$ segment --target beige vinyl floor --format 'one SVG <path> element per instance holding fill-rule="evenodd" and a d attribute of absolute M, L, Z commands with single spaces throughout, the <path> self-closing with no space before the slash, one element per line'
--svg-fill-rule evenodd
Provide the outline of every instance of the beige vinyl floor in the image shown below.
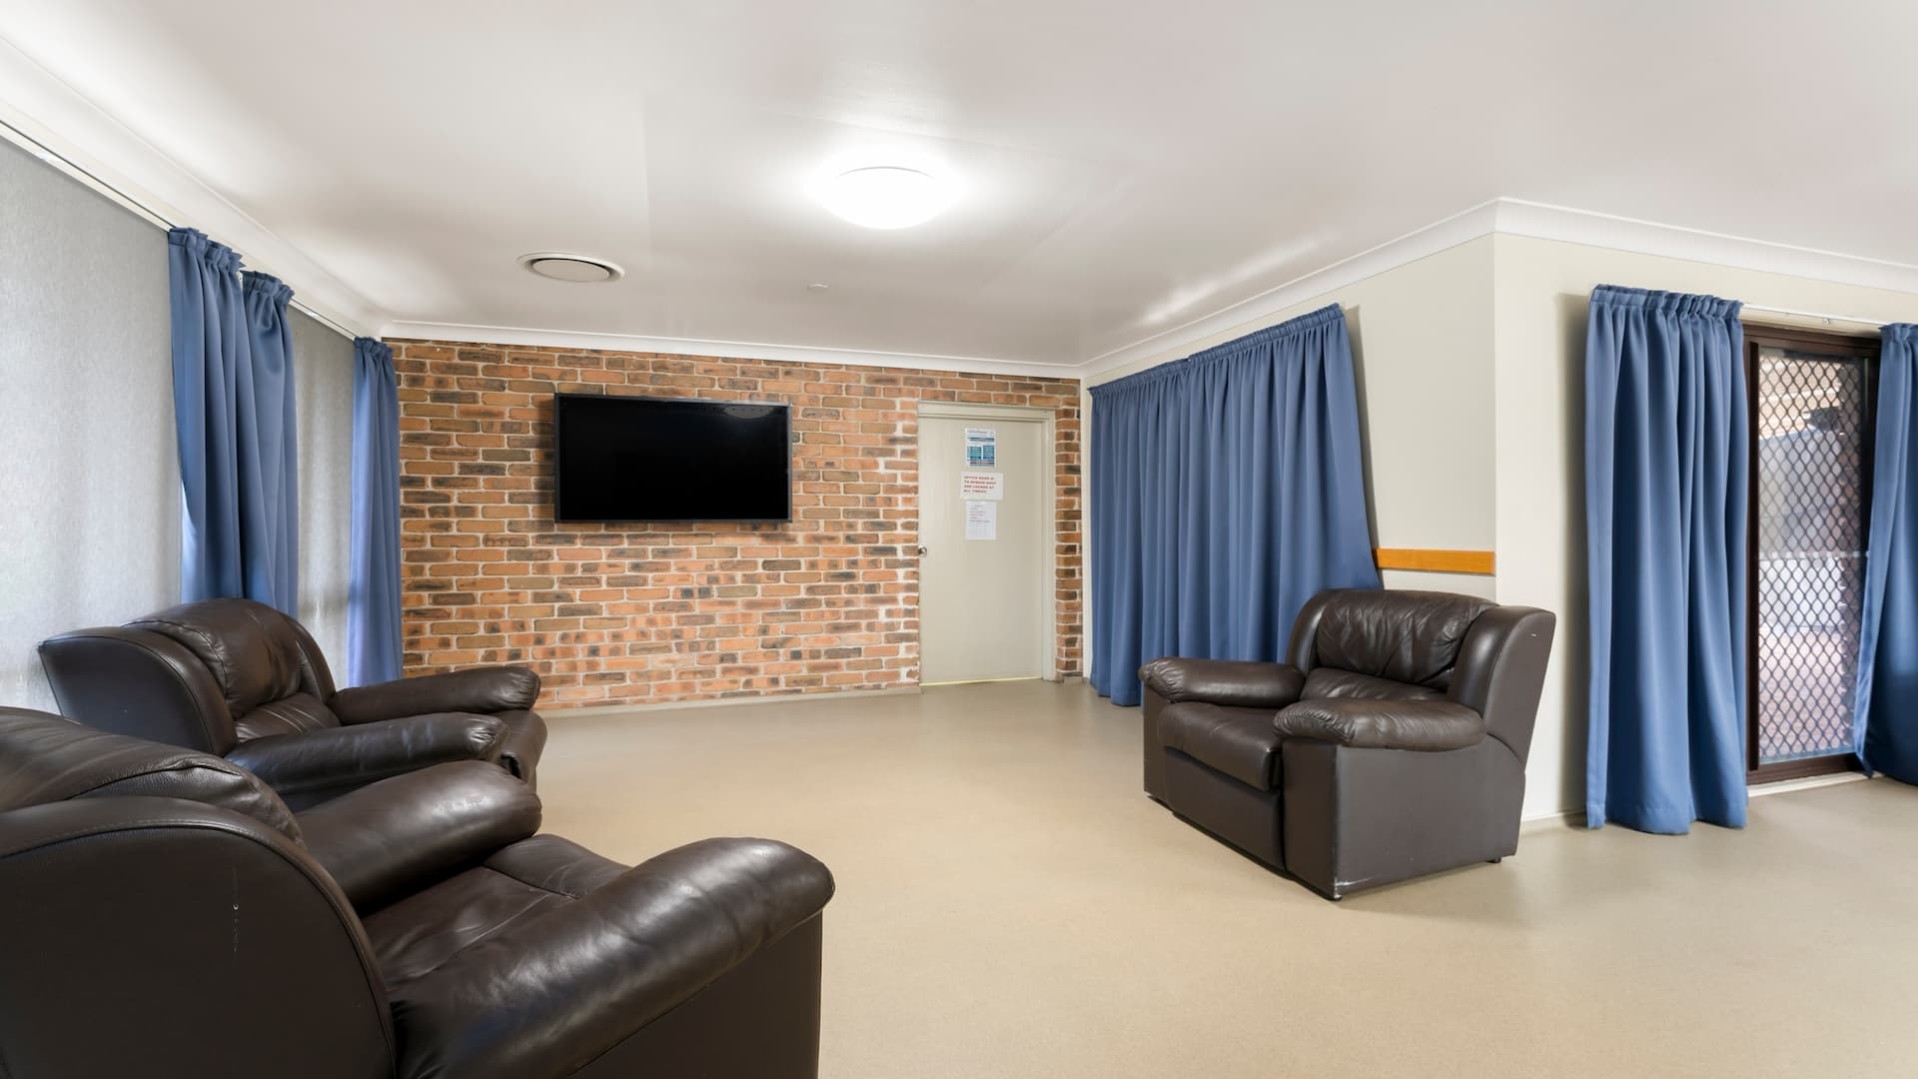
<path fill-rule="evenodd" d="M 1139 792 L 1137 713 L 1108 706 L 1084 686 L 1031 682 L 933 688 L 921 694 L 554 718 L 541 781 L 547 828 L 626 861 L 716 833 L 776 836 L 809 850 L 834 869 L 839 890 L 827 914 L 821 1073 L 829 1079 L 1367 1076 L 1918 1076 L 1918 789 L 1879 779 L 1757 798 L 1745 831 L 1702 826 L 1683 839 L 1547 825 L 1526 831 L 1517 857 L 1329 903 L 1193 830 Z"/>

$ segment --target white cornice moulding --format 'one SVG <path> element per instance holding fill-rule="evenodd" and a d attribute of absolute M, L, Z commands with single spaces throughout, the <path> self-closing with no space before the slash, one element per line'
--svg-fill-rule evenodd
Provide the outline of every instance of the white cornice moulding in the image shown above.
<path fill-rule="evenodd" d="M 316 263 L 0 37 L 0 119 L 33 142 L 23 146 L 30 152 L 51 151 L 49 163 L 117 202 L 160 222 L 197 228 L 242 253 L 247 267 L 279 277 L 295 290 L 296 303 L 356 334 L 369 334 L 388 317 L 380 308 Z"/>
<path fill-rule="evenodd" d="M 1202 340 L 1406 264 L 1491 233 L 1499 200 L 1493 199 L 1289 281 L 1203 317 L 1160 332 L 1129 345 L 1089 358 L 1078 367 L 1081 379 L 1091 380 L 1104 372 L 1159 355 L 1181 351 Z"/>
<path fill-rule="evenodd" d="M 404 339 L 571 350 L 594 350 L 784 362 L 897 368 L 1021 378 L 1078 379 L 1080 369 L 1066 364 L 1046 364 L 975 357 L 965 357 L 699 339 L 657 337 L 562 330 L 413 321 L 398 321 L 387 324 L 380 336 L 389 340 Z"/>
<path fill-rule="evenodd" d="M 1682 227 L 1597 212 L 1500 197 L 1496 202 L 1495 231 L 1501 234 L 1551 240 L 1840 284 L 1918 294 L 1918 266 Z"/>
<path fill-rule="evenodd" d="M 1918 266 L 1705 231 L 1500 196 L 1196 320 L 1083 362 L 1078 369 L 1081 380 L 1091 381 L 1107 371 L 1159 355 L 1169 358 L 1195 349 L 1201 341 L 1471 240 L 1494 234 L 1536 238 L 1847 285 L 1918 294 Z"/>

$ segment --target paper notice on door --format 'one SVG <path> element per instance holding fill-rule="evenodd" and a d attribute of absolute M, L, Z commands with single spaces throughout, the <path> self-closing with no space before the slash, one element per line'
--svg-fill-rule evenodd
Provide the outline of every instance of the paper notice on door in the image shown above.
<path fill-rule="evenodd" d="M 1003 499 L 1003 474 L 996 472 L 978 472 L 969 471 L 961 473 L 961 497 L 967 500 L 990 500 L 997 501 Z"/>
<path fill-rule="evenodd" d="M 967 427 L 965 431 L 966 464 L 970 467 L 984 467 L 988 468 L 996 466 L 996 429 Z"/>
<path fill-rule="evenodd" d="M 965 536 L 966 540 L 996 540 L 996 528 L 998 503 L 993 501 L 968 501 L 966 505 Z"/>

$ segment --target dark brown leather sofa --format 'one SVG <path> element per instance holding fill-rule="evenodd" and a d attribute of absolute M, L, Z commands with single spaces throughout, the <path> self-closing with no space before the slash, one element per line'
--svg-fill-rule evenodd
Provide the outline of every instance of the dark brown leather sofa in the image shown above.
<path fill-rule="evenodd" d="M 541 686 L 537 673 L 517 666 L 470 669 L 336 691 L 326 659 L 300 623 L 268 605 L 242 599 L 218 599 L 177 606 L 119 626 L 83 629 L 45 640 L 38 649 L 58 707 L 65 716 L 98 728 L 225 756 L 266 781 L 294 808 L 305 808 L 376 780 L 433 764 L 467 759 L 493 761 L 531 785 L 547 736 L 545 722 L 532 710 Z"/>
<path fill-rule="evenodd" d="M 707 839 L 626 868 L 539 829 L 540 803 L 527 786 L 486 762 L 449 763 L 374 783 L 297 815 L 257 778 L 217 756 L 102 732 L 50 715 L 0 708 L 0 1074 L 48 1079 L 138 1076 L 148 1079 L 528 1079 L 647 1076 L 723 1079 L 810 1079 L 817 1074 L 822 909 L 834 890 L 828 869 L 796 848 L 760 839 Z"/>
<path fill-rule="evenodd" d="M 1322 593 L 1304 606 L 1293 627 L 1288 664 L 1165 658 L 1144 665 L 1144 789 L 1175 813 L 1330 898 L 1456 866 L 1499 859 L 1516 851 L 1526 760 L 1556 621 L 1550 612 L 1447 593 L 1353 590 Z"/>

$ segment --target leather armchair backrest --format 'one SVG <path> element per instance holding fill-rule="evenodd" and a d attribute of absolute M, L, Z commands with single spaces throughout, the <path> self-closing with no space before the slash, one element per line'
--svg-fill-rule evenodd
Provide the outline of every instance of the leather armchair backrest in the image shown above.
<path fill-rule="evenodd" d="M 43 668 L 61 713 L 93 728 L 223 755 L 236 743 L 235 724 L 222 689 L 197 655 L 167 636 L 136 629 L 99 627 L 74 631 L 43 641 L 39 648 Z"/>
<path fill-rule="evenodd" d="M 305 692 L 320 697 L 296 624 L 284 614 L 267 605 L 244 599 L 218 599 L 179 605 L 128 623 L 125 628 L 142 630 L 170 638 L 192 652 L 209 670 L 235 718 L 261 705 Z"/>
<path fill-rule="evenodd" d="M 27 710 L 0 708 L 0 811 L 76 799 L 126 797 L 161 797 L 220 807 L 252 818 L 297 842 L 301 832 L 290 810 L 278 795 L 255 776 L 219 756 L 98 730 L 59 716 Z"/>
<path fill-rule="evenodd" d="M 1289 662 L 1307 674 L 1302 698 L 1449 699 L 1477 710 L 1485 720 L 1488 735 L 1506 745 L 1523 762 L 1528 754 L 1555 628 L 1555 615 L 1535 608 L 1497 605 L 1481 598 L 1457 594 L 1400 590 L 1334 590 L 1317 595 L 1300 610 L 1289 646 Z"/>
<path fill-rule="evenodd" d="M 1327 668 L 1428 692 L 1390 695 L 1437 696 L 1449 689 L 1460 650 L 1475 619 L 1496 605 L 1481 598 L 1449 593 L 1396 590 L 1334 590 L 1320 594 L 1306 604 L 1295 623 L 1291 647 L 1291 661 L 1310 676 L 1316 668 Z M 1371 687 L 1378 692 L 1352 695 L 1385 696 L 1389 687 Z"/>

